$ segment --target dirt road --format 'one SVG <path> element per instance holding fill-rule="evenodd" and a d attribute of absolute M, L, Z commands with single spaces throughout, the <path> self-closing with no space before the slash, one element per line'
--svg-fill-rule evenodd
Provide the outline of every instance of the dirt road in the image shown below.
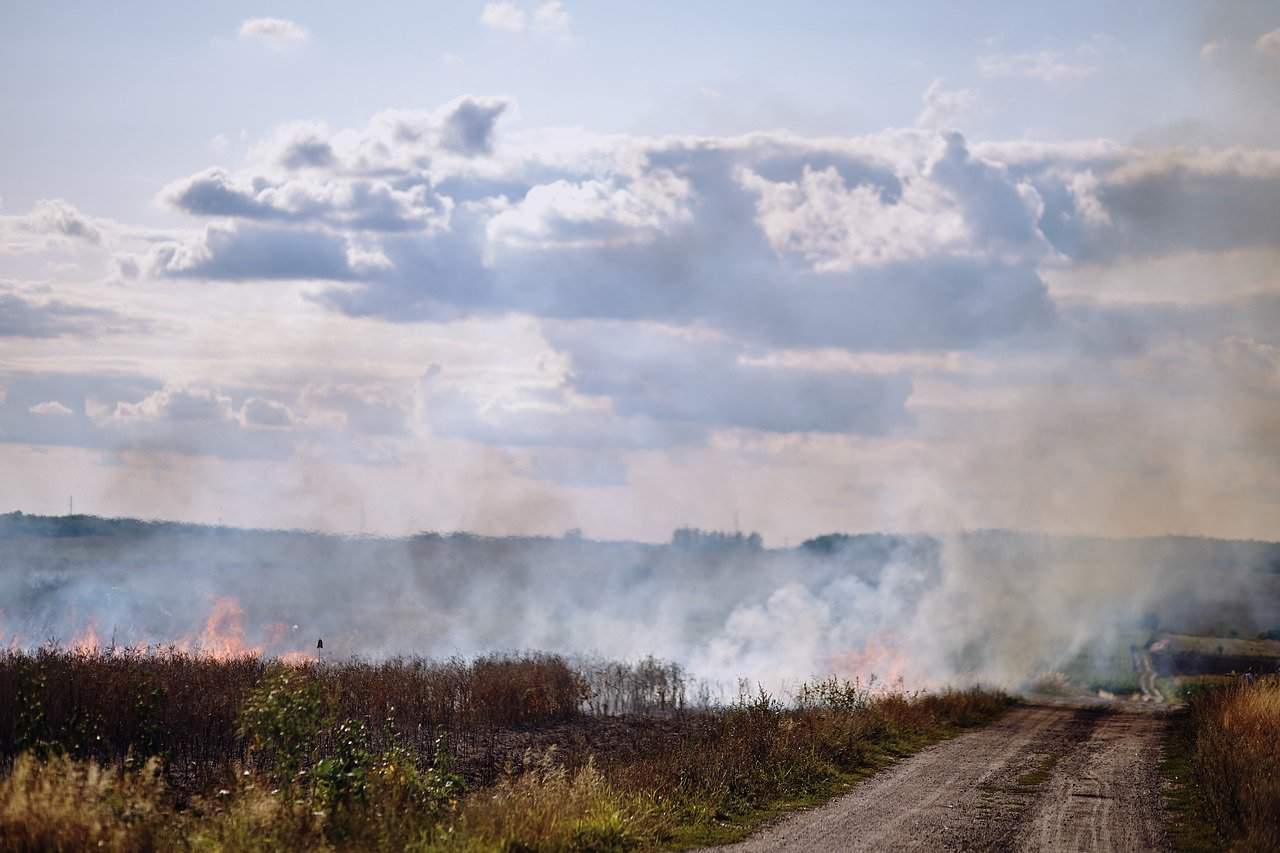
<path fill-rule="evenodd" d="M 1037 705 L 1016 708 L 994 724 L 930 748 L 877 775 L 823 807 L 793 816 L 743 843 L 716 850 L 758 853 L 766 851 L 945 850 L 1125 851 L 1167 850 L 1160 810 L 1157 766 L 1165 714 L 1131 705 L 1110 708 Z"/>

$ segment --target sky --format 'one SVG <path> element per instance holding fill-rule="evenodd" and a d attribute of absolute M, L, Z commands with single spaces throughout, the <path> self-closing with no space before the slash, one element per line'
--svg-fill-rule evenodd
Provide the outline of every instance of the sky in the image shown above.
<path fill-rule="evenodd" d="M 743 3 L 460 2 L 218 4 L 7 2 L 0 17 L 0 510 L 88 513 L 394 535 L 423 529 L 665 540 L 677 526 L 759 531 L 772 546 L 830 531 L 1008 528 L 1121 536 L 1170 533 L 1275 539 L 1280 511 L 1280 4 L 1218 0 L 1111 3 Z"/>

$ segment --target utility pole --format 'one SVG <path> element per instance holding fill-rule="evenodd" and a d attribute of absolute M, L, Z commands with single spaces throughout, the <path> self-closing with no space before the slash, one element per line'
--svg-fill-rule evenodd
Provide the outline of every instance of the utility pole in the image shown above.
<path fill-rule="evenodd" d="M 69 498 L 68 512 L 68 516 L 74 516 L 73 499 L 73 495 L 70 495 Z"/>

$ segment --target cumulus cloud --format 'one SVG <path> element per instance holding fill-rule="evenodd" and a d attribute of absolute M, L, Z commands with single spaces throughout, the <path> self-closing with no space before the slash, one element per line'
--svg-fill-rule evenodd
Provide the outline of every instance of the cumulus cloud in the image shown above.
<path fill-rule="evenodd" d="M 526 25 L 527 16 L 524 10 L 514 3 L 507 0 L 500 0 L 500 2 L 492 2 L 486 3 L 481 12 L 480 21 L 483 25 L 495 29 L 516 32 L 522 31 Z"/>
<path fill-rule="evenodd" d="M 570 182 L 562 180 L 533 187 L 518 204 L 508 206 L 489 220 L 486 230 L 491 241 L 520 247 L 596 247 L 618 242 L 650 242 L 658 232 L 667 232 L 678 223 L 688 221 L 689 183 L 667 170 L 652 170 L 632 180 Z"/>
<path fill-rule="evenodd" d="M 60 402 L 56 401 L 44 401 L 31 406 L 28 410 L 31 414 L 46 416 L 68 416 L 73 414 L 72 410 Z"/>
<path fill-rule="evenodd" d="M 274 228 L 251 225 L 210 225 L 198 241 L 161 243 L 152 249 L 148 257 L 150 274 L 166 277 L 227 280 L 278 279 L 291 280 L 314 279 L 337 281 L 351 280 L 357 277 L 345 238 L 327 231 Z"/>
<path fill-rule="evenodd" d="M 876 186 L 864 184 L 849 187 L 833 168 L 818 173 L 807 169 L 798 183 L 775 183 L 761 180 L 748 171 L 748 185 L 759 192 L 758 216 L 775 249 L 801 253 L 820 271 L 847 271 L 855 267 L 988 249 L 1041 257 L 1046 249 L 1038 230 L 1039 200 L 1033 186 L 1013 182 L 999 164 L 972 158 L 960 134 L 947 134 L 940 151 L 923 166 L 922 180 L 910 182 L 899 197 L 887 200 Z"/>
<path fill-rule="evenodd" d="M 245 19 L 237 32 L 241 41 L 253 41 L 277 48 L 307 43 L 311 34 L 302 26 L 291 20 L 267 17 Z"/>
<path fill-rule="evenodd" d="M 505 0 L 486 3 L 481 12 L 480 21 L 483 25 L 492 29 L 518 33 L 531 29 L 537 33 L 564 36 L 568 36 L 571 28 L 571 15 L 560 0 L 548 0 L 539 4 L 529 13 L 523 5 Z"/>
<path fill-rule="evenodd" d="M 1047 203 L 1027 172 L 970 151 L 962 137 L 922 131 L 849 141 L 813 141 L 778 134 L 719 139 L 584 139 L 570 157 L 546 145 L 472 166 L 471 157 L 492 147 L 492 126 L 507 104 L 501 99 L 462 98 L 432 113 L 381 113 L 362 131 L 319 132 L 335 160 L 296 176 L 278 156 L 263 154 L 264 168 L 233 174 L 215 168 L 174 183 L 162 195 L 190 213 L 229 217 L 235 223 L 211 225 L 200 240 L 154 247 L 149 267 L 161 275 L 229 279 L 315 279 L 356 283 L 321 295 L 322 301 L 349 314 L 408 321 L 515 312 L 551 318 L 645 319 L 677 324 L 702 323 L 754 340 L 795 345 L 905 348 L 971 346 L 1041 327 L 1054 315 L 1033 265 L 1054 253 L 1038 224 Z M 297 133 L 283 133 L 270 150 L 285 151 Z"/>
<path fill-rule="evenodd" d="M 251 397 L 243 403 L 240 412 L 241 421 L 247 426 L 264 427 L 287 427 L 295 424 L 295 418 L 289 407 L 277 401 L 255 397 Z"/>
<path fill-rule="evenodd" d="M 1280 60 L 1280 27 L 1259 37 L 1255 45 L 1257 51 L 1268 58 Z"/>
<path fill-rule="evenodd" d="M 1066 247 L 1078 259 L 1123 255 L 1157 256 L 1180 250 L 1220 251 L 1239 248 L 1280 245 L 1280 224 L 1272 213 L 1280 203 L 1280 155 L 1273 151 L 1226 150 L 1157 152 L 1136 157 L 1100 175 L 1087 192 L 1083 222 L 1103 227 L 1085 228 L 1076 236 L 1080 243 Z"/>
<path fill-rule="evenodd" d="M 916 122 L 919 127 L 935 129 L 950 125 L 972 109 L 977 100 L 977 93 L 970 89 L 945 89 L 943 80 L 939 78 L 932 82 L 923 96 L 924 107 Z"/>
<path fill-rule="evenodd" d="M 492 153 L 494 128 L 498 119 L 509 106 L 509 101 L 501 98 L 479 98 L 470 97 L 460 99 L 446 109 L 441 136 L 441 144 L 451 151 L 469 156 Z"/>
<path fill-rule="evenodd" d="M 533 15 L 533 21 L 535 28 L 542 32 L 562 34 L 567 34 L 570 29 L 571 21 L 570 16 L 563 3 L 556 0 L 550 0 L 539 5 Z"/>
<path fill-rule="evenodd" d="M 36 251 L 62 245 L 79 243 L 96 246 L 102 243 L 102 228 L 70 204 L 60 199 L 43 199 L 37 201 L 29 213 L 9 216 L 0 216 L 0 253 Z"/>
<path fill-rule="evenodd" d="M 299 123 L 279 128 L 236 170 L 208 169 L 173 182 L 160 196 L 177 210 L 214 220 L 198 236 L 160 241 L 134 259 L 140 275 L 234 281 L 315 280 L 306 297 L 350 317 L 441 323 L 480 317 L 536 317 L 551 368 L 531 387 L 494 375 L 480 381 L 436 376 L 417 392 L 313 377 L 294 393 L 164 385 L 117 408 L 97 427 L 137 442 L 168 443 L 183 410 L 204 410 L 201 443 L 224 454 L 287 453 L 320 436 L 349 435 L 379 446 L 378 459 L 419 433 L 505 449 L 516 476 L 566 486 L 603 488 L 626 481 L 629 461 L 656 450 L 708 448 L 745 433 L 762 442 L 800 433 L 806 441 L 932 436 L 954 411 L 1010 405 L 1011 387 L 1088 359 L 1094 388 L 1137 394 L 1135 378 L 1166 365 L 1173 340 L 1209 354 L 1195 368 L 1179 366 L 1189 396 L 1223 379 L 1262 395 L 1280 313 L 1274 298 L 1201 306 L 1065 297 L 1045 283 L 1053 272 L 1197 252 L 1280 249 L 1273 210 L 1280 206 L 1280 170 L 1273 152 L 1244 149 L 1126 147 L 1105 141 L 969 143 L 962 134 L 929 127 L 969 100 L 935 84 L 928 93 L 921 127 L 855 138 L 817 139 L 779 133 L 724 137 L 600 137 L 584 132 L 527 131 L 496 135 L 509 100 L 466 96 L 429 111 L 387 111 L 352 129 Z M 990 367 L 986 373 L 938 367 L 967 352 Z M 809 356 L 823 348 L 855 357 L 823 364 Z M 861 353 L 901 367 L 858 368 Z"/>
<path fill-rule="evenodd" d="M 261 177 L 245 181 L 219 168 L 212 168 L 170 184 L 161 192 L 162 201 L 193 215 L 325 224 L 357 230 L 385 231 L 426 230 L 447 224 L 450 204 L 432 191 L 426 182 L 398 189 L 387 181 L 373 178 L 349 178 L 331 179 L 306 176 L 274 181 Z"/>

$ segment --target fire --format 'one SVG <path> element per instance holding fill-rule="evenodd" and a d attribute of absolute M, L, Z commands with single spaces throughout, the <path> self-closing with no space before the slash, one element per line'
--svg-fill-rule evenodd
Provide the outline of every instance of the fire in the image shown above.
<path fill-rule="evenodd" d="M 293 666 L 300 666 L 315 662 L 317 658 L 310 653 L 302 651 L 289 651 L 278 656 L 279 661 L 285 664 Z"/>
<path fill-rule="evenodd" d="M 892 636 L 884 634 L 870 636 L 865 642 L 861 650 L 852 650 L 832 655 L 830 663 L 831 671 L 844 678 L 856 678 L 865 683 L 874 681 L 882 685 L 895 686 L 903 684 L 910 670 L 909 661 Z"/>
<path fill-rule="evenodd" d="M 97 652 L 101 647 L 101 642 L 98 634 L 96 621 L 91 620 L 81 632 L 71 641 L 70 648 L 78 652 Z"/>
<path fill-rule="evenodd" d="M 260 646 L 251 646 L 246 643 L 243 622 L 243 610 L 238 600 L 233 597 L 221 597 L 214 600 L 212 610 L 205 623 L 204 630 L 197 635 L 187 635 L 176 644 L 179 649 L 197 653 L 219 659 L 262 655 L 264 649 Z"/>
<path fill-rule="evenodd" d="M 92 619 L 76 634 L 67 647 L 74 652 L 107 654 L 126 651 L 145 653 L 152 649 L 158 651 L 171 650 L 191 655 L 222 660 L 245 657 L 260 657 L 268 654 L 288 664 L 300 665 L 315 660 L 315 656 L 299 649 L 290 641 L 289 633 L 299 628 L 282 622 L 270 623 L 255 631 L 246 631 L 244 609 L 234 596 L 215 597 L 201 628 L 185 634 L 176 640 L 129 637 L 123 645 L 117 645 L 113 639 L 111 648 L 104 646 L 100 637 L 98 620 Z M 21 635 L 14 633 L 10 642 L 12 650 L 17 651 L 23 647 Z M 0 644 L 5 640 L 4 612 L 0 610 Z"/>

